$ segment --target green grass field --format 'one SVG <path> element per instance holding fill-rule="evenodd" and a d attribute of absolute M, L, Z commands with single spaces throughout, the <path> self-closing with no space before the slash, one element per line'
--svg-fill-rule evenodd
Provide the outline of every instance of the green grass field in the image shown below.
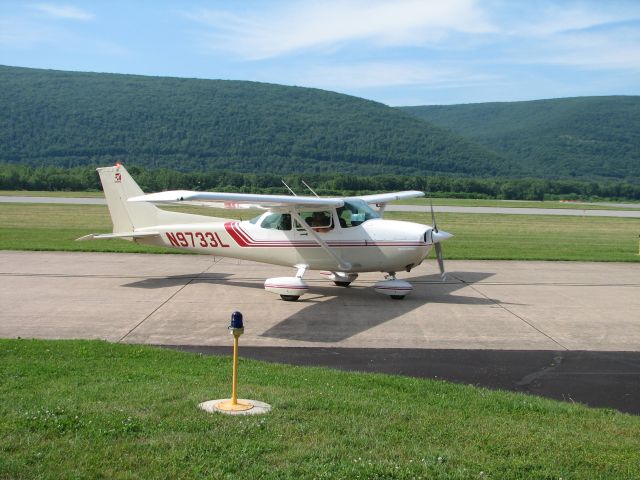
<path fill-rule="evenodd" d="M 455 233 L 455 237 L 443 245 L 446 259 L 490 259 L 618 261 L 639 262 L 638 237 L 640 233 L 640 219 L 596 217 L 524 216 L 477 214 L 451 214 L 438 214 L 439 228 Z M 178 250 L 147 247 L 120 240 L 77 242 L 73 240 L 86 234 L 111 231 L 111 223 L 106 206 L 84 205 L 26 204 L 0 204 L 0 249 L 19 250 L 45 250 L 176 253 Z M 196 211 L 216 216 L 248 219 L 255 215 L 256 211 L 234 211 L 211 209 L 175 208 L 180 211 Z M 406 220 L 431 224 L 430 214 L 388 212 L 385 218 Z"/>
<path fill-rule="evenodd" d="M 0 478 L 111 478 L 208 478 L 247 479 L 354 478 L 539 479 L 627 479 L 640 478 L 640 417 L 523 395 L 443 382 L 375 374 L 356 374 L 325 369 L 279 365 L 241 359 L 239 396 L 270 402 L 274 411 L 262 417 L 232 417 L 198 411 L 198 402 L 230 396 L 230 358 L 208 357 L 149 347 L 89 341 L 0 340 Z"/>

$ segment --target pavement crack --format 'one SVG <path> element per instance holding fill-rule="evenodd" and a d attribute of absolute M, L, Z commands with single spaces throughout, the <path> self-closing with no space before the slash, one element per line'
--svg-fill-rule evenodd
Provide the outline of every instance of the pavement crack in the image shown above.
<path fill-rule="evenodd" d="M 165 305 L 175 297 L 183 290 L 189 285 L 196 280 L 200 278 L 212 268 L 217 262 L 214 257 L 213 262 L 205 269 L 197 275 L 190 278 L 188 282 L 183 285 L 175 292 L 171 295 L 144 318 L 139 322 L 117 341 L 117 343 L 121 343 L 147 320 L 151 317 Z"/>
<path fill-rule="evenodd" d="M 520 380 L 513 383 L 517 386 L 523 387 L 527 386 L 544 376 L 548 373 L 558 368 L 561 364 L 564 358 L 564 353 L 561 351 L 556 351 L 550 365 L 529 374 L 525 376 Z"/>
<path fill-rule="evenodd" d="M 513 316 L 517 318 L 539 333 L 547 338 L 560 347 L 564 350 L 569 350 L 569 349 L 551 336 L 527 320 L 523 317 L 517 314 L 508 308 L 500 302 L 488 296 L 476 288 L 475 288 L 473 284 L 462 279 L 458 277 L 453 274 L 450 275 L 455 278 L 465 285 L 469 287 L 474 291 L 483 297 L 491 302 L 498 307 L 504 310 Z"/>

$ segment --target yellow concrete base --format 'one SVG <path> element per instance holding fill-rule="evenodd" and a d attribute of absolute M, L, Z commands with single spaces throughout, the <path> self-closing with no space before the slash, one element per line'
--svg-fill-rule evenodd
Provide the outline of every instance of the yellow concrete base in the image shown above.
<path fill-rule="evenodd" d="M 228 400 L 224 400 L 220 402 L 216 406 L 216 408 L 223 411 L 243 411 L 252 409 L 255 406 L 251 403 L 247 402 L 238 401 L 234 404 L 230 399 Z"/>
<path fill-rule="evenodd" d="M 238 399 L 237 404 L 232 406 L 231 399 L 218 399 L 216 400 L 209 400 L 198 405 L 199 408 L 210 413 L 219 413 L 231 415 L 256 415 L 268 413 L 272 408 L 269 404 L 256 400 L 242 399 Z M 232 408 L 224 408 L 229 406 Z"/>

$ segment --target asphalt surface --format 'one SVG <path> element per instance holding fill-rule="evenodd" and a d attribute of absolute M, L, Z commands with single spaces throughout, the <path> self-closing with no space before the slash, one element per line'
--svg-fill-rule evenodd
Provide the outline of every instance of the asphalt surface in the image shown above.
<path fill-rule="evenodd" d="M 640 218 L 640 210 L 601 210 L 556 208 L 523 208 L 477 207 L 453 206 L 433 206 L 435 212 L 454 213 L 491 214 L 534 215 L 573 216 Z M 0 203 L 36 203 L 59 204 L 74 204 L 107 205 L 104 198 L 83 198 L 49 197 L 9 196 L 0 196 Z M 405 212 L 430 212 L 431 206 L 411 205 L 391 205 L 386 206 L 386 211 Z"/>
<path fill-rule="evenodd" d="M 494 389 L 506 390 L 588 405 L 592 407 L 609 408 L 636 415 L 640 414 L 640 352 L 539 351 L 484 350 L 370 349 L 251 347 L 240 346 L 240 356 L 270 362 L 306 366 L 319 366 L 359 372 L 373 372 L 442 380 Z M 211 355 L 231 355 L 231 347 L 191 346 L 168 346 L 178 350 Z"/>
<path fill-rule="evenodd" d="M 640 402 L 640 267 L 630 263 L 447 261 L 448 280 L 441 283 L 435 262 L 429 260 L 409 274 L 399 275 L 414 284 L 414 291 L 403 301 L 394 301 L 375 293 L 371 287 L 381 274 L 364 274 L 348 289 L 337 287 L 312 271 L 305 276 L 311 291 L 298 302 L 284 302 L 262 288 L 266 278 L 293 274 L 289 268 L 204 256 L 50 252 L 0 252 L 0 337 L 102 339 L 115 342 L 173 345 L 210 352 L 229 352 L 230 340 L 227 328 L 231 311 L 242 310 L 247 328 L 242 338 L 242 355 L 274 361 L 420 376 L 521 391 L 637 413 Z"/>

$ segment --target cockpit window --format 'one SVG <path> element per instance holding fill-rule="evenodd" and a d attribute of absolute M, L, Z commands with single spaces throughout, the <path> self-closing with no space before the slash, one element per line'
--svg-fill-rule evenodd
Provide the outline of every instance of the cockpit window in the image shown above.
<path fill-rule="evenodd" d="M 312 212 L 300 212 L 300 217 L 306 222 L 308 226 L 312 227 L 314 231 L 324 233 L 331 231 L 334 228 L 332 212 L 330 211 L 316 211 Z M 296 228 L 302 228 L 297 223 L 296 224 Z"/>
<path fill-rule="evenodd" d="M 348 228 L 360 225 L 366 221 L 372 219 L 380 218 L 380 215 L 365 202 L 357 199 L 353 199 L 344 202 L 344 206 L 337 209 L 337 212 L 340 223 L 343 228 Z"/>
<path fill-rule="evenodd" d="M 273 213 L 268 215 L 262 220 L 261 227 L 266 229 L 287 230 L 291 230 L 291 214 L 282 213 Z"/>

